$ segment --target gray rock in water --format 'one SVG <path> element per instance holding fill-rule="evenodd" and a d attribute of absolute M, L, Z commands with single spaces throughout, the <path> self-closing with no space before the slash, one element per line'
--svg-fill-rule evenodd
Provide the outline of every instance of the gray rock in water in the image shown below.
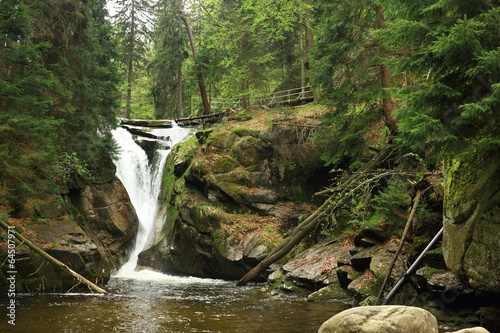
<path fill-rule="evenodd" d="M 349 309 L 339 313 L 328 320 L 320 327 L 318 333 L 399 333 L 403 332 L 420 333 L 438 333 L 438 324 L 436 318 L 429 312 L 423 309 L 417 307 L 390 305 L 388 306 L 364 306 Z"/>

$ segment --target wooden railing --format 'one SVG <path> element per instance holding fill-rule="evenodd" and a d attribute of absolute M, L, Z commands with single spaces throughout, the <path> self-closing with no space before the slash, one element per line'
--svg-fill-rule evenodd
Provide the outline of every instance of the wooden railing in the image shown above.
<path fill-rule="evenodd" d="M 271 93 L 263 96 L 257 97 L 224 98 L 216 98 L 211 101 L 211 109 L 217 109 L 217 110 L 230 108 L 239 109 L 245 106 L 248 107 L 253 107 L 260 106 L 271 107 L 279 105 L 295 105 L 315 100 L 314 99 L 314 95 L 311 87 L 302 87 Z"/>

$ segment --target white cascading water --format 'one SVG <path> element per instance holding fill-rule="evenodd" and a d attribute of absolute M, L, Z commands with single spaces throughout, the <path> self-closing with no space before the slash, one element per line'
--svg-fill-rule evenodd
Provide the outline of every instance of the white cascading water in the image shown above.
<path fill-rule="evenodd" d="M 157 149 L 151 165 L 150 165 L 146 154 L 142 148 L 135 142 L 130 132 L 122 128 L 118 128 L 112 131 L 113 137 L 120 147 L 120 153 L 118 157 L 114 162 L 117 169 L 116 174 L 126 189 L 139 220 L 139 226 L 134 248 L 128 260 L 120 269 L 116 275 L 118 277 L 130 277 L 134 275 L 137 267 L 138 256 L 147 246 L 149 241 L 152 239 L 158 214 L 158 198 L 161 188 L 163 171 L 167 156 L 170 151 L 167 147 Z M 168 143 L 172 146 L 184 140 L 191 130 L 182 128 L 174 123 L 173 128 L 165 129 L 155 129 L 150 132 L 159 137 L 171 137 Z"/>

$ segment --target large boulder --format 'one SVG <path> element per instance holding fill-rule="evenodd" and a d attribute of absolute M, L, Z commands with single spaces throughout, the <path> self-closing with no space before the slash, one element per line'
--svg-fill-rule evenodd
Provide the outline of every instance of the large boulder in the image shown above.
<path fill-rule="evenodd" d="M 119 268 L 126 259 L 134 241 L 138 226 L 138 220 L 135 210 L 123 185 L 119 179 L 115 177 L 113 181 L 108 183 L 89 186 L 85 188 L 81 195 L 81 210 L 83 218 L 80 222 L 81 227 L 83 228 L 88 236 L 96 245 L 102 254 L 110 263 L 113 269 Z"/>
<path fill-rule="evenodd" d="M 403 332 L 420 333 L 438 333 L 438 324 L 436 318 L 429 312 L 421 308 L 405 306 L 388 305 L 390 306 L 364 306 L 349 309 L 339 313 L 328 320 L 320 327 L 318 333 L 399 333 Z"/>
<path fill-rule="evenodd" d="M 495 154 L 476 156 L 457 156 L 447 163 L 444 208 L 444 219 L 443 254 L 447 265 L 453 273 L 476 289 L 483 291 L 500 293 L 500 245 L 500 186 L 498 179 L 500 175 L 500 156 Z"/>
<path fill-rule="evenodd" d="M 16 230 L 32 241 L 37 246 L 75 271 L 86 278 L 99 284 L 105 284 L 110 278 L 110 266 L 108 261 L 102 256 L 97 247 L 76 222 L 72 220 L 68 215 L 60 217 L 49 220 L 45 219 L 40 219 L 21 226 L 19 220 L 8 219 L 10 225 L 14 225 Z M 25 245 L 17 245 L 15 254 L 16 282 L 16 289 L 20 292 L 62 292 L 72 290 L 84 289 L 84 284 L 80 285 L 73 276 L 58 266 L 46 260 Z M 5 283 L 6 271 L 0 271 L 0 285 Z M 6 269 L 6 266 L 1 268 Z"/>
<path fill-rule="evenodd" d="M 112 272 L 124 261 L 132 244 L 137 226 L 137 217 L 126 192 L 120 181 L 113 177 L 111 182 L 89 186 L 83 191 L 73 188 L 65 197 L 50 198 L 44 205 L 44 209 L 38 210 L 38 219 L 8 219 L 8 223 L 43 250 L 89 280 L 102 285 L 108 281 Z M 16 249 L 16 285 L 18 292 L 64 292 L 70 290 L 88 290 L 83 284 L 79 284 L 73 276 L 58 266 L 47 261 L 25 245 L 18 245 Z M 0 286 L 6 284 L 6 265 L 0 271 Z M 0 261 L 4 260 L 0 252 Z"/>

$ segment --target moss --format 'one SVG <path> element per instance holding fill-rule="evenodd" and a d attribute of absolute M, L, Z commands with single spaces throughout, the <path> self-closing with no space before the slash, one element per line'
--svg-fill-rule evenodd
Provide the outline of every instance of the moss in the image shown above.
<path fill-rule="evenodd" d="M 459 224 L 465 222 L 471 215 L 479 202 L 483 201 L 487 202 L 493 192 L 494 194 L 497 188 L 488 184 L 500 168 L 500 159 L 495 155 L 486 156 L 470 153 L 457 156 L 447 161 L 445 190 L 446 196 L 446 210 L 450 217 L 454 219 L 454 224 Z"/>
<path fill-rule="evenodd" d="M 213 129 L 207 129 L 209 130 L 205 130 L 196 132 L 195 137 L 199 144 L 203 144 L 205 143 L 207 139 L 213 131 Z"/>
<path fill-rule="evenodd" d="M 222 156 L 215 161 L 212 169 L 214 173 L 227 173 L 240 166 L 240 165 L 236 160 L 229 156 Z"/>
<path fill-rule="evenodd" d="M 210 146 L 221 149 L 229 149 L 234 146 L 235 142 L 240 138 L 237 135 L 230 131 L 224 130 L 218 130 L 220 131 L 215 131 L 207 138 L 206 142 L 207 146 Z"/>
<path fill-rule="evenodd" d="M 442 274 L 446 272 L 448 270 L 436 268 L 428 266 L 426 266 L 419 269 L 419 274 L 425 278 L 425 279 L 429 279 L 430 278 L 434 275 L 438 274 Z"/>
<path fill-rule="evenodd" d="M 253 117 L 246 111 L 242 111 L 240 112 L 234 116 L 234 119 L 238 121 L 247 121 L 252 119 Z"/>
<path fill-rule="evenodd" d="M 240 137 L 250 136 L 252 137 L 259 138 L 261 133 L 260 130 L 259 130 L 248 128 L 236 127 L 238 128 L 233 128 L 230 130 Z"/>

